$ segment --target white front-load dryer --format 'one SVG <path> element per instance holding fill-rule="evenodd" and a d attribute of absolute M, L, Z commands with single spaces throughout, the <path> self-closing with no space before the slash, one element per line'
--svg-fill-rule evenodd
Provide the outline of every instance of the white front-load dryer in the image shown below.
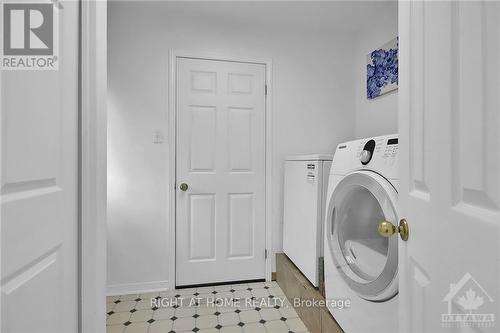
<path fill-rule="evenodd" d="M 385 220 L 397 224 L 399 220 L 397 191 L 399 186 L 397 172 L 398 135 L 390 135 L 342 143 L 338 146 L 333 161 L 330 173 L 327 197 L 327 208 L 325 222 L 324 262 L 325 266 L 325 288 L 328 307 L 333 316 L 346 333 L 357 332 L 382 332 L 389 333 L 398 331 L 398 238 L 394 236 L 389 238 L 381 236 L 378 232 L 378 225 Z"/>

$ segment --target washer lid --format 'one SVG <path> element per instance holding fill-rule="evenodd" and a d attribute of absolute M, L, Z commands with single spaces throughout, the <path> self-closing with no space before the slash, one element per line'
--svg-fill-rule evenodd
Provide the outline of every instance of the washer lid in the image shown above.
<path fill-rule="evenodd" d="M 346 176 L 336 187 L 330 199 L 327 216 L 327 238 L 334 262 L 340 275 L 349 286 L 353 290 L 365 299 L 376 301 L 386 300 L 394 296 L 398 290 L 397 280 L 398 262 L 398 237 L 385 238 L 379 235 L 377 229 L 379 223 L 385 220 L 397 224 L 398 216 L 396 208 L 397 192 L 387 180 L 375 172 L 367 171 L 357 171 Z"/>

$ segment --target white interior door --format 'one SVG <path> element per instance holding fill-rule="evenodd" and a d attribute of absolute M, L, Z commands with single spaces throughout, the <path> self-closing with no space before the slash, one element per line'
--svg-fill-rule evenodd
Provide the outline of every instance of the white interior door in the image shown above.
<path fill-rule="evenodd" d="M 400 331 L 427 332 L 468 332 L 499 331 L 500 307 L 500 113 L 500 2 L 453 1 L 433 2 L 418 1 L 404 2 L 400 3 L 400 96 L 401 216 L 407 217 L 410 233 L 408 242 L 400 242 Z"/>
<path fill-rule="evenodd" d="M 63 1 L 53 14 L 59 16 L 59 71 L 3 71 L 1 86 L 1 177 L 1 286 L 2 332 L 77 332 L 78 324 L 78 259 L 77 255 L 78 237 L 77 233 L 78 125 L 78 29 L 79 3 L 72 1 Z"/>
<path fill-rule="evenodd" d="M 178 286 L 265 278 L 265 65 L 257 64 L 182 58 L 177 58 L 177 105 L 176 216 L 176 282 Z M 186 191 L 179 189 L 182 183 L 189 185 Z"/>

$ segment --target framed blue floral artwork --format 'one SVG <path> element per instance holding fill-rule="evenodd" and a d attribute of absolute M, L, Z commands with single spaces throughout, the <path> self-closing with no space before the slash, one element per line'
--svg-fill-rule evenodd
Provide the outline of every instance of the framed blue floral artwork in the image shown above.
<path fill-rule="evenodd" d="M 367 55 L 367 99 L 373 99 L 381 95 L 385 94 L 398 88 L 398 39 L 397 37 Z"/>

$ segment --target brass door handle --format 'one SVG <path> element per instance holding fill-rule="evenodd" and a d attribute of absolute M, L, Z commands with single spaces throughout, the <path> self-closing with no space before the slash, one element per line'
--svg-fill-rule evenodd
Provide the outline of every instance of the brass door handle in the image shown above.
<path fill-rule="evenodd" d="M 386 221 L 381 222 L 378 226 L 378 231 L 381 236 L 385 237 L 389 237 L 398 232 L 400 236 L 403 241 L 407 241 L 409 237 L 409 227 L 408 223 L 405 219 L 401 219 L 399 225 L 400 226 L 396 226 L 391 223 L 392 222 Z"/>
<path fill-rule="evenodd" d="M 184 183 L 181 183 L 179 187 L 181 191 L 187 191 L 188 189 L 188 184 Z"/>

